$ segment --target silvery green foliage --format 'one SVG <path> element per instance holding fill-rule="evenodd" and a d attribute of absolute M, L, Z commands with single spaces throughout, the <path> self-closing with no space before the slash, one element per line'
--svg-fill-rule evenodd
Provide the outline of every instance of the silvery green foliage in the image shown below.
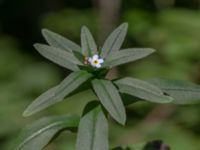
<path fill-rule="evenodd" d="M 170 95 L 174 99 L 172 102 L 172 103 L 177 104 L 194 104 L 199 102 L 200 98 L 200 86 L 195 84 L 178 80 L 171 80 L 159 78 L 153 78 L 155 79 L 148 80 L 148 82 L 160 88 L 166 95 Z"/>
<path fill-rule="evenodd" d="M 108 130 L 107 119 L 109 115 L 121 125 L 125 125 L 126 121 L 126 113 L 124 104 L 127 104 L 127 98 L 131 99 L 128 104 L 143 100 L 156 103 L 165 103 L 188 104 L 200 101 L 200 87 L 197 85 L 187 83 L 180 81 L 175 81 L 159 79 L 155 79 L 146 81 L 142 81 L 138 79 L 127 77 L 116 80 L 109 80 L 104 77 L 111 68 L 141 59 L 155 52 L 155 50 L 151 48 L 135 48 L 121 49 L 128 27 L 128 23 L 123 23 L 110 34 L 103 45 L 101 49 L 97 46 L 91 33 L 87 27 L 82 27 L 81 32 L 81 47 L 75 43 L 58 34 L 46 29 L 41 30 L 43 35 L 49 45 L 41 44 L 35 44 L 34 46 L 38 52 L 46 58 L 59 65 L 72 71 L 61 83 L 43 93 L 30 104 L 24 112 L 23 116 L 29 116 L 34 114 L 55 104 L 64 100 L 69 100 L 87 98 L 90 100 L 96 100 L 97 104 L 92 106 L 88 104 L 85 108 L 86 114 L 84 112 L 79 124 L 79 120 L 76 115 L 71 115 L 52 117 L 42 119 L 24 130 L 20 136 L 17 145 L 17 150 L 40 150 L 44 148 L 58 132 L 64 129 L 74 129 L 78 128 L 78 134 L 76 146 L 77 150 L 109 150 L 108 135 Z"/>
<path fill-rule="evenodd" d="M 108 150 L 108 127 L 107 120 L 104 114 L 99 107 L 97 107 L 90 111 L 85 114 L 81 119 L 79 125 L 78 136 L 76 145 L 76 149 L 81 150 Z"/>
<path fill-rule="evenodd" d="M 59 131 L 68 129 L 68 130 L 76 128 L 79 122 L 79 117 L 75 115 L 67 114 L 69 115 L 60 116 L 46 117 L 39 120 L 33 124 L 29 126 L 26 127 L 21 133 L 18 139 L 19 143 L 21 143 L 14 149 L 17 150 L 40 150 L 46 146 L 49 142 Z"/>

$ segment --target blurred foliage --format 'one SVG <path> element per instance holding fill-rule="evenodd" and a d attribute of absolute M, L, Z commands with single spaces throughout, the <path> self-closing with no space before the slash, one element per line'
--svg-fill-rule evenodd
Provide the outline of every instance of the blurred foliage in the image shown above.
<path fill-rule="evenodd" d="M 53 108 L 49 108 L 48 111 L 43 112 L 36 116 L 28 118 L 23 118 L 22 113 L 26 106 L 42 92 L 58 83 L 67 72 L 64 71 L 38 55 L 33 48 L 27 47 L 27 41 L 24 37 L 29 38 L 32 44 L 36 42 L 34 40 L 39 38 L 39 28 L 47 28 L 59 33 L 79 43 L 79 33 L 81 25 L 87 25 L 95 35 L 96 38 L 99 33 L 98 18 L 98 14 L 95 9 L 88 6 L 84 9 L 79 7 L 79 5 L 75 9 L 76 3 L 65 2 L 66 6 L 59 7 L 55 9 L 48 9 L 44 10 L 36 18 L 38 27 L 33 26 L 28 30 L 33 30 L 33 36 L 25 33 L 22 37 L 17 34 L 24 31 L 18 31 L 18 28 L 12 28 L 12 32 L 8 32 L 2 19 L 0 19 L 0 55 L 0 123 L 0 149 L 5 150 L 11 149 L 13 142 L 21 129 L 28 123 L 43 115 L 58 114 L 62 114 L 66 112 L 72 112 L 80 114 L 86 101 L 76 100 L 82 104 L 78 107 L 76 102 L 71 101 L 67 103 L 63 102 Z M 175 79 L 191 80 L 200 83 L 200 18 L 200 11 L 196 10 L 197 4 L 187 0 L 182 3 L 178 0 L 174 7 L 169 9 L 156 10 L 156 7 L 151 0 L 148 4 L 143 0 L 134 1 L 128 1 L 123 1 L 121 19 L 129 23 L 129 30 L 126 45 L 126 47 L 152 47 L 158 50 L 157 54 L 151 56 L 146 59 L 133 64 L 130 64 L 126 67 L 120 67 L 118 76 L 126 75 L 141 78 L 149 78 L 157 76 Z M 129 120 L 125 129 L 113 123 L 110 128 L 110 136 L 111 146 L 133 144 L 138 142 L 149 141 L 156 139 L 161 139 L 174 150 L 198 150 L 200 146 L 200 130 L 199 105 L 192 106 L 177 106 L 171 114 L 163 120 L 156 120 L 152 126 L 140 126 L 147 116 L 157 106 L 142 102 L 128 107 L 128 112 Z M 55 142 L 49 145 L 46 149 L 52 150 L 55 149 L 62 150 L 67 149 L 74 150 L 75 134 L 67 133 L 58 138 Z M 8 7 L 6 12 L 11 11 L 14 6 Z M 25 18 L 19 15 L 19 17 L 26 22 Z M 15 24 L 10 20 L 10 27 Z M 135 131 L 139 134 L 134 135 Z M 88 5 L 88 1 L 84 3 Z"/>
<path fill-rule="evenodd" d="M 82 10 L 84 11 L 69 9 L 65 9 L 67 10 L 62 10 L 58 12 L 54 13 L 48 13 L 41 17 L 41 24 L 42 28 L 47 28 L 58 33 L 63 33 L 65 36 L 73 38 L 79 41 L 80 32 L 76 32 L 79 31 L 80 31 L 81 27 L 84 25 L 91 29 L 92 33 L 96 34 L 97 36 L 97 16 L 93 11 L 89 10 Z"/>
<path fill-rule="evenodd" d="M 134 74 L 141 76 L 143 68 L 145 71 L 147 64 L 151 70 L 151 73 L 145 75 L 145 77 L 154 76 L 162 76 L 170 78 L 184 79 L 191 80 L 199 80 L 198 74 L 199 68 L 199 64 L 200 52 L 199 54 L 200 45 L 199 41 L 200 35 L 200 19 L 199 21 L 200 13 L 198 12 L 194 12 L 189 10 L 177 9 L 171 9 L 169 10 L 164 10 L 157 14 L 150 13 L 143 11 L 129 11 L 125 14 L 124 18 L 129 22 L 130 26 L 129 31 L 130 36 L 140 45 L 146 45 L 150 47 L 153 47 L 159 50 L 157 57 L 151 60 L 144 61 L 140 64 L 134 69 L 130 69 Z M 138 68 L 141 70 L 138 75 Z M 166 66 L 164 68 L 162 64 Z"/>

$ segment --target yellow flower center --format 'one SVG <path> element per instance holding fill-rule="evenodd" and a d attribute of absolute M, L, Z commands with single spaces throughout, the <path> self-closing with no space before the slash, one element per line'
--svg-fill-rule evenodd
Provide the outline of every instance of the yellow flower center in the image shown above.
<path fill-rule="evenodd" d="M 93 62 L 94 64 L 98 64 L 98 60 L 94 60 Z"/>

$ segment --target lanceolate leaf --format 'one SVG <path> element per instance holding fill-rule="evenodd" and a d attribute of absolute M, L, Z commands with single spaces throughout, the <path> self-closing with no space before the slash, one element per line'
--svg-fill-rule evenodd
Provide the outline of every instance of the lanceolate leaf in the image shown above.
<path fill-rule="evenodd" d="M 147 82 L 151 82 L 149 83 L 153 84 L 158 87 L 164 92 L 174 98 L 174 101 L 173 99 L 172 103 L 179 104 L 191 104 L 195 103 L 200 102 L 200 86 L 195 84 L 186 82 L 185 81 L 171 80 L 163 79 L 157 78 L 159 79 L 152 79 Z"/>
<path fill-rule="evenodd" d="M 62 50 L 58 48 L 49 46 L 48 45 L 40 44 L 35 44 L 34 46 L 39 53 L 46 58 L 59 65 L 66 68 L 74 71 L 79 70 L 78 66 L 76 65 L 82 65 L 82 64 L 72 53 L 65 51 Z"/>
<path fill-rule="evenodd" d="M 59 48 L 65 50 L 69 52 L 75 51 L 81 53 L 81 49 L 80 46 L 73 42 L 58 34 L 51 31 L 47 29 L 43 29 L 42 32 L 42 33 L 46 40 L 51 46 Z"/>
<path fill-rule="evenodd" d="M 44 148 L 58 132 L 64 129 L 70 129 L 77 128 L 79 121 L 79 117 L 75 115 L 63 115 L 65 116 L 60 116 L 48 117 L 41 119 L 34 123 L 33 125 L 29 126 L 23 130 L 17 141 L 17 148 L 14 149 L 16 150 L 40 150 Z"/>
<path fill-rule="evenodd" d="M 43 94 L 30 104 L 26 110 L 24 111 L 23 116 L 26 117 L 34 114 L 50 106 L 63 100 L 63 99 L 64 98 L 55 98 L 55 92 L 57 88 L 58 87 L 54 87 L 52 88 Z M 80 99 L 84 101 L 90 101 L 98 98 L 96 97 L 95 93 L 91 90 L 85 90 L 83 91 L 68 97 L 64 99 L 64 100 L 69 101 Z"/>
<path fill-rule="evenodd" d="M 55 92 L 55 96 L 62 97 L 64 97 L 71 93 L 73 91 L 86 81 L 93 76 L 93 75 L 85 71 L 79 70 L 81 71 L 77 71 L 72 73 L 63 80 L 59 85 L 56 91 Z"/>
<path fill-rule="evenodd" d="M 76 147 L 76 150 L 108 150 L 108 126 L 107 121 L 102 111 L 97 107 L 86 114 L 82 117 L 79 125 L 78 132 Z"/>
<path fill-rule="evenodd" d="M 103 65 L 104 66 L 109 66 L 110 68 L 113 67 L 127 63 L 134 61 L 135 61 L 142 58 L 147 56 L 154 52 L 156 50 L 149 48 L 129 48 L 131 49 L 127 49 L 118 51 L 107 57 Z"/>
<path fill-rule="evenodd" d="M 30 104 L 26 110 L 24 111 L 23 116 L 29 116 L 46 108 L 52 105 L 61 101 L 72 92 L 78 88 L 81 84 L 89 79 L 89 78 L 93 76 L 85 71 L 78 71 L 72 73 L 64 79 L 64 81 L 59 85 L 50 89 L 41 95 L 34 101 Z"/>
<path fill-rule="evenodd" d="M 64 99 L 60 97 L 56 97 L 55 94 L 56 89 L 57 91 L 57 87 L 57 86 L 50 89 L 41 95 L 27 107 L 23 114 L 24 117 L 26 117 L 36 113 L 37 112 L 38 112 L 56 103 L 63 100 Z"/>
<path fill-rule="evenodd" d="M 101 55 L 99 55 L 103 58 L 106 58 L 107 56 L 112 54 L 120 49 L 126 35 L 128 27 L 128 24 L 126 23 L 124 23 L 121 25 L 112 32 L 106 40 L 101 50 Z"/>
<path fill-rule="evenodd" d="M 111 81 L 106 80 L 102 80 L 94 79 L 92 82 L 93 87 L 100 101 L 113 118 L 120 123 L 124 125 L 126 120 L 126 117 L 125 108 L 123 104 L 119 94 L 116 88 L 112 83 Z"/>
<path fill-rule="evenodd" d="M 172 101 L 173 99 L 171 97 L 167 96 L 165 96 L 161 90 L 155 86 L 148 83 L 147 82 L 132 78 L 127 77 L 116 81 L 115 82 L 115 83 L 118 87 L 120 92 L 129 94 L 140 98 L 145 100 L 160 103 L 168 103 Z"/>
<path fill-rule="evenodd" d="M 87 27 L 83 26 L 81 30 L 81 41 L 82 51 L 83 55 L 88 57 L 94 55 L 94 54 L 98 54 L 97 48 L 96 44 L 92 35 Z"/>

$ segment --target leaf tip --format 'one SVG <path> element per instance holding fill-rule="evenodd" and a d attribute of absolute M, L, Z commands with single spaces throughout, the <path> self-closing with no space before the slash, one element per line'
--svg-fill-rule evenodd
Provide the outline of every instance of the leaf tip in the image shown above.
<path fill-rule="evenodd" d="M 151 52 L 152 53 L 156 52 L 156 50 L 152 48 L 149 49 Z"/>
<path fill-rule="evenodd" d="M 168 100 L 168 102 L 173 103 L 174 99 L 174 98 L 170 96 L 166 96 Z"/>
<path fill-rule="evenodd" d="M 48 32 L 49 32 L 49 30 L 45 28 L 44 27 L 41 31 L 43 35 Z"/>
<path fill-rule="evenodd" d="M 128 25 L 128 22 L 124 22 L 124 24 L 123 22 L 121 26 L 128 27 L 129 23 Z"/>
<path fill-rule="evenodd" d="M 33 47 L 39 52 L 41 51 L 40 46 L 41 48 L 42 44 L 36 43 L 32 45 L 34 46 Z"/>
<path fill-rule="evenodd" d="M 27 117 L 31 116 L 31 113 L 26 109 L 23 113 L 22 115 L 23 117 Z"/>
<path fill-rule="evenodd" d="M 81 30 L 82 32 L 88 30 L 88 27 L 84 25 L 81 27 Z"/>
<path fill-rule="evenodd" d="M 123 23 L 118 27 L 125 30 L 129 29 L 128 28 L 128 24 L 129 23 L 125 22 Z"/>
<path fill-rule="evenodd" d="M 33 47 L 37 49 L 37 48 L 40 44 L 39 43 L 35 43 L 34 45 L 33 43 Z"/>
<path fill-rule="evenodd" d="M 118 119 L 118 123 L 119 123 L 123 126 L 125 126 L 126 122 L 126 116 L 122 117 L 119 121 Z"/>
<path fill-rule="evenodd" d="M 33 105 L 30 104 L 24 111 L 22 115 L 24 117 L 28 117 L 36 113 L 38 111 L 34 111 L 34 110 L 31 106 Z"/>
<path fill-rule="evenodd" d="M 125 118 L 122 123 L 123 126 L 127 125 L 126 124 L 126 118 Z"/>
<path fill-rule="evenodd" d="M 126 122 L 126 117 L 127 119 L 126 114 L 126 110 L 124 108 L 124 112 L 123 110 L 121 114 L 118 118 L 115 118 L 116 121 L 123 126 L 125 126 Z"/>

